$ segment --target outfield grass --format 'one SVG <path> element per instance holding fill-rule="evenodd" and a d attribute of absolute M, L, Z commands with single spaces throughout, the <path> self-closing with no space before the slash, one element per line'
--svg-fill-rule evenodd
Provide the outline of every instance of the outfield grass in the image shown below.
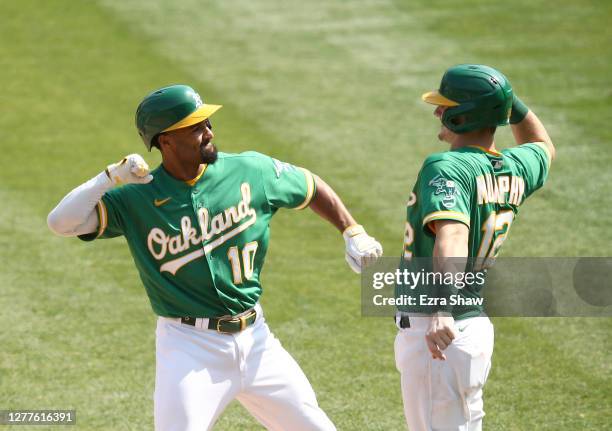
<path fill-rule="evenodd" d="M 48 212 L 69 189 L 99 172 L 105 165 L 131 152 L 145 152 L 132 124 L 134 108 L 146 92 L 169 83 L 188 82 L 201 91 L 206 101 L 225 105 L 214 118 L 217 145 L 224 151 L 257 150 L 312 169 L 336 188 L 360 222 L 383 243 L 387 256 L 400 254 L 405 202 L 424 156 L 445 148 L 435 140 L 437 125 L 430 108 L 419 101 L 420 93 L 436 87 L 441 73 L 449 65 L 468 61 L 494 64 L 510 77 L 518 93 L 541 116 L 557 145 L 559 153 L 546 188 L 526 204 L 503 251 L 506 256 L 610 256 L 612 195 L 605 190 L 611 181 L 610 76 L 612 6 L 607 1 L 576 2 L 396 1 L 373 0 L 329 1 L 179 2 L 102 0 L 98 2 L 11 0 L 0 3 L 1 148 L 0 169 L 0 257 L 3 263 L 0 275 L 0 408 L 77 408 L 79 429 L 118 430 L 151 429 L 154 368 L 154 319 L 123 239 L 87 244 L 51 236 L 44 221 Z M 360 318 L 359 281 L 344 263 L 342 238 L 308 211 L 276 215 L 264 277 L 263 303 L 271 327 L 309 376 L 323 408 L 342 431 L 404 429 L 398 379 L 393 360 L 394 328 L 390 319 Z M 493 369 L 485 391 L 486 428 L 496 430 L 607 429 L 612 421 L 611 319 L 514 319 L 497 319 Z M 257 429 L 256 423 L 237 403 L 224 413 L 216 429 Z M 511 144 L 510 130 L 499 130 L 501 147 Z M 153 166 L 160 161 L 156 152 L 144 155 Z"/>

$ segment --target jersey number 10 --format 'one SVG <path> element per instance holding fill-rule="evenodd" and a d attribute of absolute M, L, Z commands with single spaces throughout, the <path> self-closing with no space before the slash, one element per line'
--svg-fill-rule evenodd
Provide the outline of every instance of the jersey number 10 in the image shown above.
<path fill-rule="evenodd" d="M 237 246 L 233 246 L 228 249 L 227 255 L 232 268 L 233 283 L 237 285 L 243 283 L 243 273 L 244 275 L 244 280 L 250 279 L 253 275 L 255 254 L 258 247 L 257 241 L 247 243 L 243 248 L 241 253 L 242 257 L 242 262 L 243 270 L 242 270 L 239 250 Z"/>

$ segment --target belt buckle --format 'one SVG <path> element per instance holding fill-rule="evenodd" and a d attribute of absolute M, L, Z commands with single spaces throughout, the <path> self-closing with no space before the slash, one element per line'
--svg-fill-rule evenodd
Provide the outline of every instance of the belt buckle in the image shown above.
<path fill-rule="evenodd" d="M 240 317 L 240 321 L 241 325 L 240 327 L 240 331 L 242 331 L 246 328 L 247 324 L 247 319 L 251 318 L 251 317 L 256 315 L 256 310 L 254 309 L 252 309 L 249 313 L 244 315 Z"/>
<path fill-rule="evenodd" d="M 234 332 L 227 332 L 221 330 L 220 326 L 222 322 L 231 322 L 235 323 L 240 322 L 240 328 L 238 332 L 242 332 L 246 328 L 247 324 L 247 319 L 251 317 L 256 314 L 256 310 L 252 310 L 249 313 L 242 316 L 236 317 L 222 317 L 217 319 L 216 329 L 218 333 L 229 334 L 234 334 Z"/>
<path fill-rule="evenodd" d="M 224 334 L 228 334 L 230 335 L 234 333 L 221 330 L 220 326 L 222 322 L 229 322 L 238 320 L 240 320 L 232 317 L 227 318 L 229 317 L 224 318 L 222 317 L 220 318 L 218 318 L 217 321 L 216 328 L 217 332 Z"/>

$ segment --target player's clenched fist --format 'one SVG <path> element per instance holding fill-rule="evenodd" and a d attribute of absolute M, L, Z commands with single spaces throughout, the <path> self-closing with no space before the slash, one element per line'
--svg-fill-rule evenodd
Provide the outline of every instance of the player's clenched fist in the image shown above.
<path fill-rule="evenodd" d="M 362 267 L 367 266 L 372 263 L 378 258 L 382 256 L 383 251 L 380 243 L 366 233 L 365 229 L 360 225 L 356 225 L 348 228 L 342 233 L 346 244 L 346 253 L 345 257 L 348 264 L 354 272 L 361 273 Z"/>
<path fill-rule="evenodd" d="M 149 171 L 148 163 L 138 154 L 130 154 L 118 162 L 108 166 L 105 171 L 107 175 L 115 185 L 134 183 L 145 184 L 150 182 L 153 178 Z"/>
<path fill-rule="evenodd" d="M 446 357 L 443 352 L 453 341 L 456 337 L 454 326 L 454 318 L 449 315 L 441 315 L 437 314 L 432 316 L 429 328 L 425 336 L 427 345 L 434 359 L 446 360 Z"/>

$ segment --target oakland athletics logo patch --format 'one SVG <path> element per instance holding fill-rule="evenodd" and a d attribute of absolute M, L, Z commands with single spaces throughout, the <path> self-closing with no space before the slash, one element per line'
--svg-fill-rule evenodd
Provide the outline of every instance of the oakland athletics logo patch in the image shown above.
<path fill-rule="evenodd" d="M 296 168 L 292 165 L 288 163 L 279 161 L 279 160 L 273 158 L 272 160 L 273 160 L 275 172 L 277 178 L 281 178 L 280 177 L 284 170 L 285 171 L 289 172 L 295 170 Z"/>
<path fill-rule="evenodd" d="M 454 181 L 446 179 L 441 175 L 439 174 L 431 180 L 428 185 L 436 188 L 435 195 L 444 194 L 442 205 L 446 208 L 451 208 L 455 206 L 456 202 L 456 197 L 459 193 Z"/>

